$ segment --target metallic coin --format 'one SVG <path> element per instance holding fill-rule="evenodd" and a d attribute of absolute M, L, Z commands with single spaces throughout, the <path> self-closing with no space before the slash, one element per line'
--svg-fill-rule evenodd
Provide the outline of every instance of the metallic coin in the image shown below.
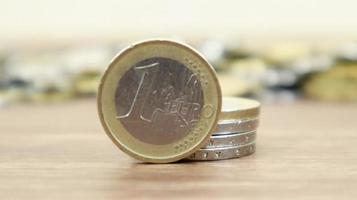
<path fill-rule="evenodd" d="M 222 110 L 219 119 L 222 120 L 227 120 L 240 119 L 238 120 L 256 118 L 259 116 L 260 110 L 260 103 L 257 101 L 251 99 L 234 97 L 223 97 L 222 102 Z"/>
<path fill-rule="evenodd" d="M 101 80 L 98 96 L 98 110 L 101 122 L 107 134 L 118 147 L 130 155 L 143 161 L 157 163 L 165 163 L 179 160 L 193 153 L 207 142 L 217 123 L 221 107 L 221 94 L 220 87 L 213 69 L 210 65 L 201 55 L 191 48 L 183 44 L 166 40 L 151 40 L 135 44 L 124 50 L 113 59 Z"/>
<path fill-rule="evenodd" d="M 238 146 L 245 145 L 254 142 L 256 138 L 256 131 L 249 131 L 251 132 L 239 133 L 234 133 L 225 135 L 221 135 L 211 136 L 210 139 L 206 145 L 206 146 L 200 148 L 202 149 L 206 149 L 223 147 Z"/>
<path fill-rule="evenodd" d="M 185 159 L 189 160 L 201 161 L 208 160 L 219 160 L 226 159 L 237 158 L 250 155 L 254 153 L 256 148 L 256 146 L 255 142 L 253 142 L 245 145 L 226 147 L 217 148 L 205 149 L 201 149 L 196 152 L 190 156 Z"/>
<path fill-rule="evenodd" d="M 311 75 L 309 79 L 305 81 L 303 91 L 305 95 L 311 98 L 327 101 L 333 101 L 338 102 L 349 101 L 353 102 L 357 101 L 357 63 L 355 64 L 339 64 L 335 66 L 329 70 L 325 72 Z"/>
<path fill-rule="evenodd" d="M 212 134 L 213 135 L 224 135 L 232 133 L 239 133 L 252 131 L 257 129 L 259 124 L 259 119 L 257 118 L 253 119 L 243 120 L 225 120 L 219 121 L 215 129 Z"/>

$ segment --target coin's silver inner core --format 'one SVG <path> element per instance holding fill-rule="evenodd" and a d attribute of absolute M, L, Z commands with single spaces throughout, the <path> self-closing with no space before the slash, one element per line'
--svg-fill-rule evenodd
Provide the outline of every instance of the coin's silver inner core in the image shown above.
<path fill-rule="evenodd" d="M 154 57 L 139 62 L 130 68 L 119 81 L 117 86 L 115 98 L 117 118 L 130 133 L 138 139 L 146 143 L 162 145 L 172 143 L 184 137 L 189 133 L 201 116 L 201 112 L 204 101 L 203 93 L 200 82 L 192 72 L 184 65 L 176 60 L 160 57 Z"/>

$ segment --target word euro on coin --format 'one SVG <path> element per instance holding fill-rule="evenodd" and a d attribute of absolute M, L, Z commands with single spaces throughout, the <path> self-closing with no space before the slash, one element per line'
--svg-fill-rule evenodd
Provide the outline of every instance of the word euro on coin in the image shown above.
<path fill-rule="evenodd" d="M 132 45 L 121 52 L 113 59 L 103 76 L 100 84 L 98 96 L 98 110 L 101 122 L 107 134 L 118 147 L 128 154 L 145 162 L 164 163 L 177 161 L 190 155 L 207 143 L 213 130 L 216 126 L 221 109 L 221 90 L 214 69 L 200 54 L 185 44 L 166 40 L 151 40 Z"/>

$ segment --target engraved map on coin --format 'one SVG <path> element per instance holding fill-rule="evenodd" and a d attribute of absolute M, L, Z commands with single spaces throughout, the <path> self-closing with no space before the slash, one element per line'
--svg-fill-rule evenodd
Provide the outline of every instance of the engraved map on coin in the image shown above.
<path fill-rule="evenodd" d="M 201 111 L 204 104 L 203 93 L 200 82 L 194 74 L 184 65 L 176 60 L 160 57 L 153 57 L 137 63 L 128 70 L 119 81 L 115 96 L 117 118 L 130 133 L 138 139 L 146 143 L 163 145 L 172 143 L 184 137 L 191 131 L 195 124 L 201 116 Z"/>

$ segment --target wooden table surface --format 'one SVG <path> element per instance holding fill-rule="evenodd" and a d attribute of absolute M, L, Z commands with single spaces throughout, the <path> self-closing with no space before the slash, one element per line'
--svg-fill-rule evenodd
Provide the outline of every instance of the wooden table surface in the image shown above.
<path fill-rule="evenodd" d="M 212 162 L 185 162 L 170 164 L 144 164 L 129 157 L 118 150 L 105 134 L 99 123 L 94 100 L 82 100 L 71 102 L 47 105 L 19 105 L 0 109 L 0 200 L 15 199 L 84 199 L 172 199 L 280 199 L 357 199 L 357 104 L 337 104 L 310 102 L 300 102 L 289 104 L 280 104 L 266 105 L 262 107 L 261 125 L 258 131 L 258 140 L 257 153 L 245 158 Z"/>

